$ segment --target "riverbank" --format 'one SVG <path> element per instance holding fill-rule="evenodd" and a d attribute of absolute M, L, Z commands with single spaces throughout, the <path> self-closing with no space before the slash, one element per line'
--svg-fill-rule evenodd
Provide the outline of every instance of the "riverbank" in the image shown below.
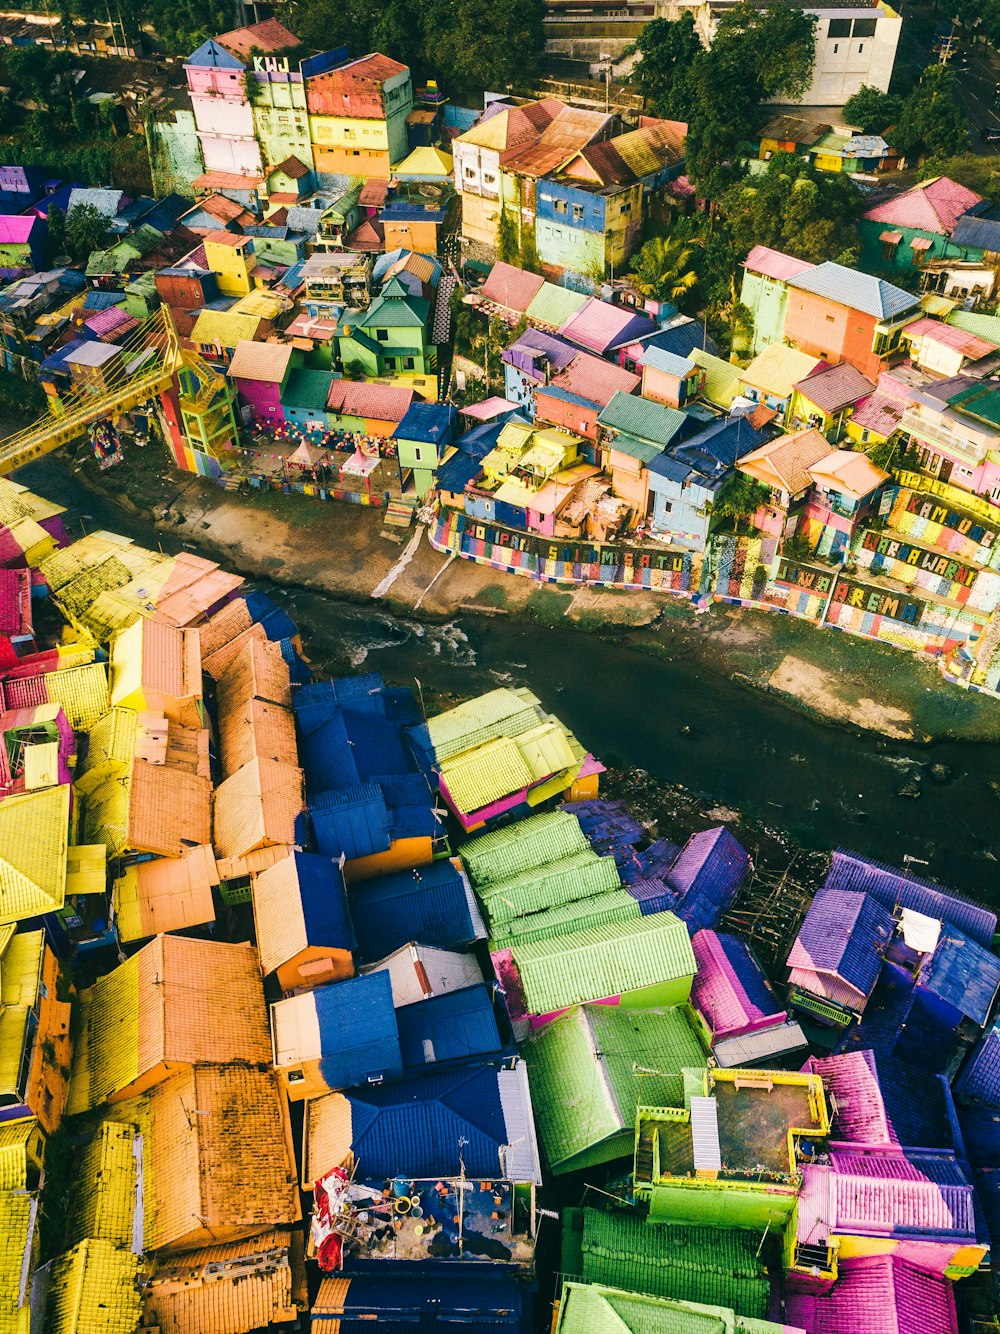
<path fill-rule="evenodd" d="M 304 495 L 265 491 L 244 495 L 227 492 L 211 482 L 174 470 L 163 472 L 163 453 L 153 444 L 143 451 L 130 449 L 125 465 L 103 473 L 82 447 L 76 460 L 56 454 L 24 471 L 33 486 L 58 498 L 81 485 L 251 576 L 365 603 L 374 597 L 391 612 L 434 620 L 465 613 L 527 617 L 543 625 L 568 625 L 607 637 L 627 637 L 630 646 L 666 660 L 688 659 L 826 722 L 876 733 L 897 740 L 1000 741 L 1000 707 L 995 699 L 948 684 L 931 661 L 790 617 L 719 604 L 697 613 L 686 599 L 661 593 L 543 585 L 434 551 L 420 526 L 398 543 L 384 539 L 380 512 L 368 507 L 322 502 Z M 83 496 L 71 502 L 86 511 Z"/>

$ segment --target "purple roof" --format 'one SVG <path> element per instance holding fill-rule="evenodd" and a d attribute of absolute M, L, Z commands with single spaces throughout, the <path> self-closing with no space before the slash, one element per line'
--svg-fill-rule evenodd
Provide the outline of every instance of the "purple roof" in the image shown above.
<path fill-rule="evenodd" d="M 526 374 L 535 371 L 540 360 L 544 359 L 554 373 L 568 366 L 579 353 L 577 348 L 556 335 L 549 334 L 541 330 L 532 328 L 525 331 L 504 351 L 502 360 Z"/>
<path fill-rule="evenodd" d="M 1000 1033 L 998 1020 L 991 1030 L 985 1034 L 956 1084 L 956 1092 L 962 1101 L 1000 1109 Z"/>
<path fill-rule="evenodd" d="M 920 989 L 982 1027 L 986 1025 L 1000 985 L 1000 959 L 954 927 L 945 926 L 933 954 L 922 962 L 918 976 L 918 985 Z"/>
<path fill-rule="evenodd" d="M 692 931 L 715 925 L 730 906 L 750 867 L 750 858 L 742 846 L 725 827 L 720 826 L 691 836 L 667 874 L 667 881 L 680 897 L 677 912 L 688 924 Z"/>
<path fill-rule="evenodd" d="M 675 896 L 666 883 L 660 878 L 642 878 L 625 885 L 626 892 L 638 902 L 643 916 L 665 911 L 675 910 L 676 903 Z"/>
<path fill-rule="evenodd" d="M 976 1238 L 974 1190 L 964 1168 L 950 1155 L 879 1151 L 833 1151 L 830 1155 L 833 1179 L 830 1192 L 831 1224 L 837 1231 L 860 1235 L 954 1238 Z"/>
<path fill-rule="evenodd" d="M 945 921 L 959 928 L 980 944 L 989 946 L 997 928 L 997 915 L 985 907 L 971 902 L 933 882 L 903 875 L 896 869 L 848 851 L 836 850 L 823 888 L 864 891 L 890 911 L 899 905 Z"/>
<path fill-rule="evenodd" d="M 135 323 L 134 318 L 121 306 L 115 305 L 96 312 L 84 321 L 84 325 L 95 337 L 100 338 L 112 332 L 125 324 Z"/>
<path fill-rule="evenodd" d="M 584 348 L 602 355 L 614 347 L 655 332 L 657 327 L 653 321 L 632 311 L 592 297 L 560 327 L 559 332 Z"/>
<path fill-rule="evenodd" d="M 814 898 L 787 960 L 789 968 L 834 975 L 867 997 L 871 994 L 879 975 L 885 950 L 894 932 L 894 919 L 875 899 L 864 893 L 824 888 Z"/>
<path fill-rule="evenodd" d="M 900 1257 L 887 1255 L 844 1260 L 840 1263 L 838 1280 L 829 1291 L 813 1293 L 789 1292 L 786 1301 L 786 1318 L 792 1324 L 820 1334 L 957 1334 L 958 1325 L 952 1283 L 941 1275 L 921 1268 Z"/>
<path fill-rule="evenodd" d="M 691 994 L 692 1003 L 709 1025 L 715 1038 L 739 1036 L 784 1020 L 787 1014 L 782 1010 L 748 944 L 738 937 L 704 929 L 693 934 L 692 941 L 697 967 Z"/>

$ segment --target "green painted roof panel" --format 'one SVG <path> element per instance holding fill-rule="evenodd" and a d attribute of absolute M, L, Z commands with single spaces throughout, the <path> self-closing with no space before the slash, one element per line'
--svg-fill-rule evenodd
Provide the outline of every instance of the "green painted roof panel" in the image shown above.
<path fill-rule="evenodd" d="M 510 948 L 515 941 L 535 941 L 615 922 L 634 920 L 642 915 L 638 902 L 624 888 L 582 899 L 492 925 L 489 949 L 496 950 Z"/>
<path fill-rule="evenodd" d="M 526 316 L 528 320 L 553 327 L 558 329 L 570 319 L 589 299 L 583 294 L 545 282 L 527 307 Z"/>
<path fill-rule="evenodd" d="M 687 421 L 686 413 L 622 391 L 617 391 L 598 417 L 598 423 L 608 429 L 621 432 L 648 443 L 658 445 L 661 450 L 671 442 Z"/>
<path fill-rule="evenodd" d="M 575 815 L 557 810 L 534 816 L 476 838 L 463 847 L 461 855 L 471 880 L 476 887 L 489 885 L 559 860 L 574 853 L 587 850 L 590 846 Z"/>
<path fill-rule="evenodd" d="M 613 856 L 600 857 L 590 848 L 544 866 L 482 887 L 477 890 L 488 915 L 491 929 L 495 924 L 620 888 L 620 878 Z"/>

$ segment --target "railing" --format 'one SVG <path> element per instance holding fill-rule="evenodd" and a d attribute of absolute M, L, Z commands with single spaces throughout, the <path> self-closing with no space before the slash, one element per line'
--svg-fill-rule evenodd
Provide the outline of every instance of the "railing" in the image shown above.
<path fill-rule="evenodd" d="M 911 408 L 905 411 L 900 422 L 900 429 L 919 440 L 937 444 L 958 454 L 968 461 L 977 464 L 982 462 L 987 452 L 987 445 L 977 445 L 962 438 L 948 428 L 927 421 Z"/>

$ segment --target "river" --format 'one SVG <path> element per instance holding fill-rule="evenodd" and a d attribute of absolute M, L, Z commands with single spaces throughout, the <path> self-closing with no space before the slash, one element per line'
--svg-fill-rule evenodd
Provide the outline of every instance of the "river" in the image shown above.
<path fill-rule="evenodd" d="M 530 687 L 606 764 L 645 770 L 660 783 L 679 784 L 702 797 L 704 805 L 725 804 L 814 848 L 847 847 L 897 865 L 912 857 L 914 874 L 928 874 L 977 898 L 1000 904 L 996 861 L 1000 854 L 1000 798 L 989 784 L 1000 777 L 1000 745 L 947 742 L 915 746 L 824 724 L 691 661 L 665 661 L 630 646 L 626 637 L 606 639 L 570 628 L 552 628 L 505 615 L 460 617 L 446 624 L 430 624 L 304 590 L 266 586 L 288 610 L 302 629 L 305 652 L 324 675 L 377 670 L 394 683 L 420 686 L 426 696 L 469 696 L 501 684 Z M 76 511 L 88 528 L 108 527 L 169 551 L 180 544 L 155 533 L 149 523 L 76 486 L 64 466 L 45 461 L 22 470 L 19 480 Z M 899 795 L 901 787 L 920 793 L 916 798 Z"/>

